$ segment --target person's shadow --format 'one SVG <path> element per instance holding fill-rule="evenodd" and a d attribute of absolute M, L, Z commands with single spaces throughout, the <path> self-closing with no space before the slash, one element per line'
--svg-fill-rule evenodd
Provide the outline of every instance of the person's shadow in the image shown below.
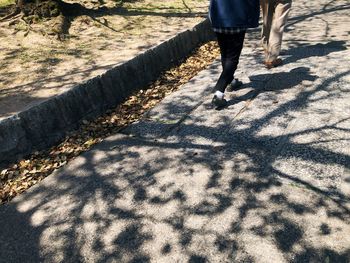
<path fill-rule="evenodd" d="M 299 45 L 295 47 L 293 47 L 283 52 L 282 55 L 287 55 L 288 57 L 283 60 L 283 64 L 287 64 L 295 62 L 301 59 L 313 57 L 319 57 L 326 56 L 331 53 L 345 50 L 347 49 L 346 45 L 346 41 L 331 41 L 325 44 L 319 43 L 312 45 Z"/>
<path fill-rule="evenodd" d="M 282 72 L 270 74 L 264 74 L 254 75 L 249 78 L 251 82 L 243 85 L 237 89 L 234 89 L 233 92 L 250 87 L 255 87 L 245 94 L 238 97 L 236 97 L 228 102 L 228 106 L 233 105 L 239 102 L 244 101 L 251 99 L 255 97 L 259 94 L 263 92 L 270 91 L 276 91 L 280 90 L 289 89 L 296 86 L 300 84 L 304 81 L 315 81 L 318 77 L 310 73 L 310 68 L 306 67 L 298 67 L 293 69 L 288 72 Z"/>

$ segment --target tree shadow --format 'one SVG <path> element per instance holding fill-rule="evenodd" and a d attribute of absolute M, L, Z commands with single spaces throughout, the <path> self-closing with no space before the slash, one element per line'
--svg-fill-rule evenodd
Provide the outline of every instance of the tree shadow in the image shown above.
<path fill-rule="evenodd" d="M 349 179 L 342 180 L 342 174 L 350 169 L 349 145 L 350 139 L 349 117 L 343 106 L 350 94 L 348 87 L 340 87 L 339 82 L 350 75 L 349 69 L 320 80 L 311 74 L 306 66 L 274 74 L 252 74 L 250 86 L 254 89 L 254 106 L 232 103 L 225 112 L 206 111 L 205 106 L 197 101 L 201 94 L 189 89 L 170 97 L 162 108 L 154 109 L 157 119 L 137 136 L 118 134 L 76 159 L 70 164 L 0 209 L 1 240 L 0 261 L 21 260 L 26 257 L 34 261 L 65 262 L 95 261 L 142 262 L 160 261 L 201 262 L 257 262 L 274 259 L 278 262 L 347 262 L 350 257 L 349 243 L 350 201 L 348 194 L 342 191 L 340 183 L 349 183 Z M 243 94 L 239 99 L 244 102 L 252 98 Z M 312 86 L 302 85 L 303 81 L 313 82 Z M 193 113 L 181 116 L 180 110 Z M 199 83 L 208 83 L 208 79 L 204 77 Z M 168 119 L 178 121 L 169 123 Z"/>
<path fill-rule="evenodd" d="M 296 47 L 292 48 L 289 49 L 286 53 L 287 57 L 283 62 L 284 64 L 288 64 L 296 62 L 299 60 L 312 57 L 323 57 L 328 55 L 332 53 L 333 52 L 343 51 L 347 49 L 346 45 L 346 41 L 328 41 L 330 42 L 324 44 L 320 43 L 319 43 L 312 45 L 305 45 L 301 44 Z"/>
<path fill-rule="evenodd" d="M 40 254 L 40 234 L 45 230 L 44 226 L 35 227 L 31 224 L 33 213 L 31 212 L 27 213 L 23 213 L 17 210 L 17 208 L 13 206 L 2 207 L 2 212 L 6 213 L 7 217 L 0 217 L 0 236 L 2 237 L 0 241 L 0 262 L 41 262 L 43 259 Z M 27 242 L 30 238 L 31 242 Z M 31 250 L 31 254 L 27 252 Z M 13 226 L 17 226 L 14 229 Z"/>
<path fill-rule="evenodd" d="M 0 208 L 2 224 L 1 236 L 7 246 L 1 246 L 0 252 L 6 260 L 19 249 L 24 257 L 30 253 L 35 261 L 44 259 L 51 262 L 91 260 L 97 262 L 115 261 L 122 262 L 147 262 L 173 259 L 188 262 L 241 261 L 259 262 L 259 250 L 249 249 L 260 243 L 271 251 L 271 256 L 293 262 L 302 262 L 314 260 L 334 262 L 345 262 L 350 252 L 340 246 L 327 246 L 326 242 L 339 242 L 336 236 L 347 231 L 350 219 L 349 198 L 338 190 L 319 185 L 312 178 L 313 170 L 304 170 L 304 176 L 299 176 L 297 170 L 286 170 L 277 163 L 298 158 L 298 168 L 302 162 L 310 162 L 311 167 L 326 166 L 349 168 L 350 161 L 349 156 L 333 147 L 319 147 L 311 144 L 319 140 L 310 135 L 331 131 L 335 134 L 339 129 L 349 136 L 350 130 L 341 126 L 347 119 L 321 126 L 289 130 L 282 123 L 293 123 L 293 113 L 316 102 L 322 105 L 331 98 L 326 96 L 314 97 L 318 92 L 325 91 L 335 82 L 350 73 L 345 72 L 325 80 L 317 87 L 299 92 L 293 97 L 277 105 L 273 103 L 275 98 L 267 93 L 289 92 L 290 87 L 284 90 L 274 89 L 261 90 L 255 100 L 265 100 L 271 107 L 264 116 L 257 115 L 258 105 L 247 110 L 244 116 L 232 119 L 226 115 L 236 110 L 234 105 L 225 113 L 217 112 L 212 121 L 201 107 L 190 117 L 183 120 L 156 141 L 144 134 L 140 137 L 131 137 L 119 134 L 108 139 L 67 166 L 46 179 L 39 185 Z M 284 126 L 284 132 L 260 133 L 271 125 L 275 131 Z M 302 80 L 310 76 L 307 68 L 298 68 Z M 296 139 L 312 137 L 308 145 Z M 184 100 L 186 96 L 177 94 L 178 100 Z M 327 176 L 325 170 L 320 169 L 321 176 Z M 337 143 L 342 138 L 333 137 Z M 318 230 L 314 234 L 313 223 Z M 281 124 L 275 121 L 281 118 Z"/>
<path fill-rule="evenodd" d="M 237 96 L 233 99 L 228 102 L 228 107 L 240 102 L 253 99 L 261 93 L 264 92 L 283 90 L 292 88 L 300 84 L 304 81 L 315 81 L 317 78 L 317 76 L 310 74 L 310 68 L 306 67 L 298 67 L 292 69 L 288 72 L 279 72 L 272 74 L 263 74 L 253 75 L 249 77 L 251 83 L 246 83 L 238 89 L 233 90 L 236 91 L 245 89 L 249 87 L 253 87 L 251 90 L 244 94 Z M 261 85 L 253 85 L 256 81 Z M 277 99 L 273 103 L 278 103 Z"/>

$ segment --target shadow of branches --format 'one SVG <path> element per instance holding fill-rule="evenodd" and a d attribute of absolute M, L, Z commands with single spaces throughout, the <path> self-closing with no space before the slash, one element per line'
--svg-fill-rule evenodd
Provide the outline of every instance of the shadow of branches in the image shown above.
<path fill-rule="evenodd" d="M 329 42 L 321 45 L 309 45 L 305 53 L 289 59 L 288 70 L 271 75 L 253 68 L 248 73 L 250 80 L 233 98 L 225 111 L 207 111 L 208 100 L 192 108 L 191 113 L 174 123 L 158 120 L 151 129 L 144 128 L 140 137 L 117 134 L 78 158 L 69 165 L 46 179 L 39 185 L 0 208 L 0 262 L 42 261 L 53 262 L 78 262 L 82 261 L 105 262 L 258 262 L 264 261 L 287 262 L 349 262 L 350 200 L 349 194 L 343 186 L 350 183 L 350 121 L 348 107 L 350 92 L 347 80 L 350 74 L 348 68 L 341 67 L 335 72 L 334 65 L 318 65 L 319 75 L 315 75 L 315 67 L 322 57 L 332 55 L 338 58 L 337 63 L 343 62 L 344 43 Z M 158 115 L 165 118 L 185 110 L 190 96 L 198 100 L 189 89 L 171 97 Z M 162 137 L 152 136 L 157 129 L 166 131 Z M 309 59 L 310 64 L 301 66 L 303 59 Z M 204 78 L 197 83 L 207 83 L 209 79 Z M 217 68 L 209 71 L 217 76 Z M 329 44 L 332 49 L 323 50 Z"/>
<path fill-rule="evenodd" d="M 29 258 L 33 261 L 60 262 L 64 261 L 125 262 L 177 261 L 186 262 L 258 262 L 268 248 L 270 257 L 289 262 L 348 262 L 350 251 L 346 246 L 350 240 L 346 237 L 341 241 L 337 240 L 338 235 L 349 231 L 349 198 L 332 184 L 339 179 L 332 176 L 330 182 L 326 180 L 335 168 L 350 169 L 350 156 L 338 149 L 350 143 L 349 117 L 330 121 L 325 125 L 319 122 L 314 128 L 312 122 L 306 124 L 298 118 L 300 112 L 318 120 L 333 113 L 327 102 L 338 99 L 339 92 L 348 99 L 350 91 L 333 90 L 334 84 L 349 74 L 349 70 L 326 79 L 315 87 L 297 91 L 302 81 L 310 78 L 307 68 L 295 69 L 279 78 L 279 83 L 285 90 L 275 88 L 267 82 L 257 92 L 253 107 L 247 108 L 240 118 L 227 116 L 237 110 L 238 102 L 224 112 L 216 112 L 211 119 L 202 105 L 190 116 L 168 131 L 166 136 L 154 140 L 146 135 L 134 138 L 118 134 L 77 159 L 70 165 L 43 181 L 40 185 L 1 208 L 1 258 L 21 262 Z M 288 87 L 289 79 L 297 73 L 300 79 Z M 279 95 L 287 99 L 280 103 L 274 103 Z M 338 241 L 341 245 L 334 247 L 327 244 Z M 329 112 L 320 111 L 326 103 Z M 323 148 L 319 144 L 319 134 L 323 140 Z M 261 79 L 261 75 L 252 76 L 252 79 Z M 260 106 L 266 110 L 260 115 Z"/>

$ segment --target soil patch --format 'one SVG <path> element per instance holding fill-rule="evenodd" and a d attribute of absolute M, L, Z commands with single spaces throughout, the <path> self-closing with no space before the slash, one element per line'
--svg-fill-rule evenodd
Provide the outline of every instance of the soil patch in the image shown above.
<path fill-rule="evenodd" d="M 21 20 L 0 22 L 0 35 L 1 39 L 0 54 L 0 120 L 24 110 L 42 101 L 66 91 L 75 85 L 100 74 L 111 68 L 132 58 L 138 54 L 172 37 L 181 31 L 191 28 L 204 19 L 207 13 L 208 1 L 204 0 L 171 0 L 118 1 L 91 1 L 78 2 L 90 11 L 69 18 L 66 27 L 67 31 L 63 38 L 57 38 L 58 27 L 62 25 L 60 16 L 54 19 L 49 19 L 42 17 L 37 18 L 35 23 L 29 24 Z M 0 6 L 0 14 L 2 17 L 9 6 Z"/>

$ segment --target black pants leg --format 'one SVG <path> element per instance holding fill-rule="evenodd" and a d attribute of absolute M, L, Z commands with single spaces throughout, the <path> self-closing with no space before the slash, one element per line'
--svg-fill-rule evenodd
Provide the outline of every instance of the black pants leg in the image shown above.
<path fill-rule="evenodd" d="M 230 84 L 232 81 L 239 62 L 240 55 L 242 50 L 245 36 L 245 32 L 246 31 L 234 34 L 227 34 L 217 33 L 217 38 L 220 49 L 221 55 L 221 59 L 223 70 L 218 80 L 214 89 L 219 91 L 224 92 L 228 84 Z"/>

